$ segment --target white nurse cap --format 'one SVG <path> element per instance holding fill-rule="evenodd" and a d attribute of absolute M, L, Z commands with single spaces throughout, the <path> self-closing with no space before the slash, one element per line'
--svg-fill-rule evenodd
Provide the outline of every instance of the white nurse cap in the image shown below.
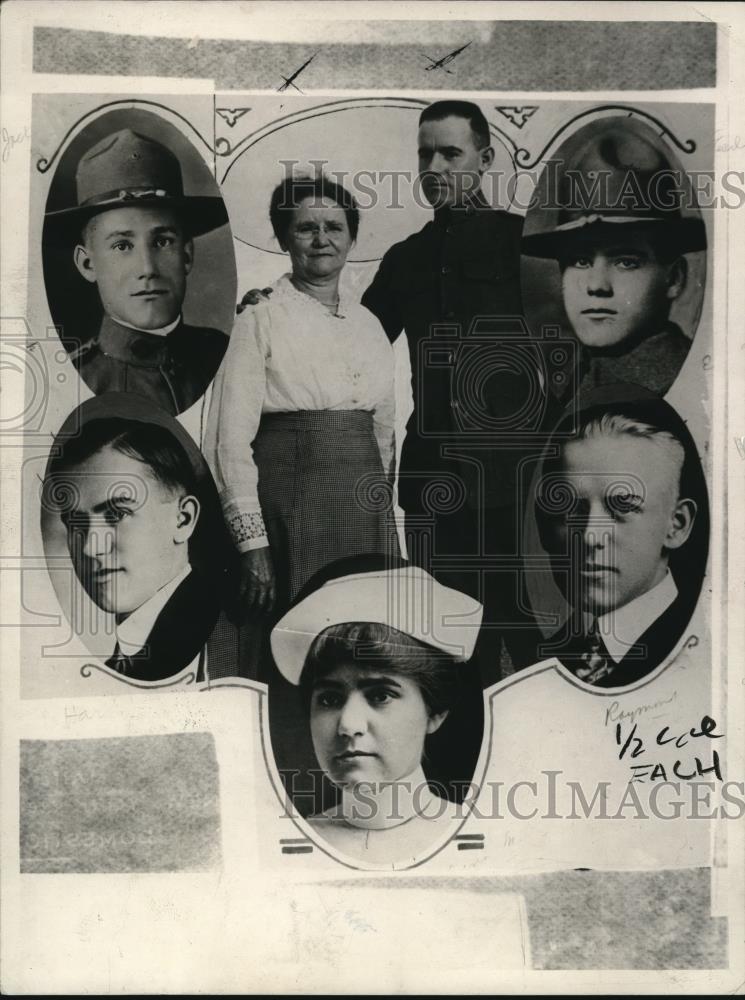
<path fill-rule="evenodd" d="M 293 684 L 298 684 L 308 651 L 318 634 L 334 625 L 358 622 L 372 622 L 390 626 L 436 649 L 444 651 L 458 661 L 467 661 L 473 653 L 482 619 L 483 607 L 474 598 L 439 583 L 421 567 L 403 563 L 397 567 L 349 574 L 327 580 L 298 601 L 277 624 L 271 633 L 271 647 L 276 664 L 283 676 Z"/>

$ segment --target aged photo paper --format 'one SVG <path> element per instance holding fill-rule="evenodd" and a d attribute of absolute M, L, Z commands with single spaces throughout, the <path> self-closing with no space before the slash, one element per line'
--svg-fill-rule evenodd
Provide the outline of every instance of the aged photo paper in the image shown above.
<path fill-rule="evenodd" d="M 2 230 L 0 328 L 0 631 L 2 730 L 0 986 L 6 994 L 353 993 L 739 993 L 745 988 L 744 772 L 745 384 L 743 253 L 745 230 L 745 9 L 737 4 L 385 3 L 10 0 L 2 6 Z"/>

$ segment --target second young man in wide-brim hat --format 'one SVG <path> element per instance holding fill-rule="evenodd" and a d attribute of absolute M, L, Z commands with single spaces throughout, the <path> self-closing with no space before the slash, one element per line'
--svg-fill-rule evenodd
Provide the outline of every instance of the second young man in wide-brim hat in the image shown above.
<path fill-rule="evenodd" d="M 657 393 L 666 394 L 687 356 L 691 341 L 669 317 L 672 304 L 684 292 L 688 277 L 686 254 L 706 249 L 705 227 L 700 217 L 684 210 L 689 184 L 683 172 L 675 170 L 662 144 L 643 123 L 627 118 L 610 118 L 588 127 L 586 141 L 549 176 L 556 179 L 553 189 L 542 192 L 558 210 L 554 226 L 525 236 L 521 251 L 528 256 L 557 260 L 561 272 L 563 302 L 568 319 L 584 349 L 580 389 L 620 381 L 639 384 Z"/>

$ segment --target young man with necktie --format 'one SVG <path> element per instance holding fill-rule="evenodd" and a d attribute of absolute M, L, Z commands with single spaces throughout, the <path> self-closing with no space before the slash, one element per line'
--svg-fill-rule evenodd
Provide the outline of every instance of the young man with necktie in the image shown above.
<path fill-rule="evenodd" d="M 566 434 L 570 421 L 560 424 L 548 450 L 559 454 L 545 463 L 538 483 L 536 513 L 542 541 L 551 558 L 554 576 L 571 612 L 565 626 L 541 646 L 539 659 L 554 655 L 583 682 L 602 687 L 622 687 L 639 680 L 657 668 L 673 650 L 688 623 L 700 588 L 708 540 L 705 487 L 701 466 L 686 427 L 668 404 L 658 399 L 640 399 L 633 402 L 600 404 L 580 412 L 575 432 Z"/>
<path fill-rule="evenodd" d="M 214 522 L 215 498 L 209 495 L 206 467 L 200 468 L 195 459 L 198 449 L 184 447 L 186 433 L 175 422 L 173 431 L 161 423 L 115 415 L 96 415 L 68 436 L 62 432 L 57 439 L 59 453 L 52 458 L 45 481 L 45 496 L 62 520 L 67 532 L 67 543 L 77 579 L 96 606 L 114 617 L 116 643 L 105 665 L 130 681 L 156 682 L 192 674 L 191 680 L 205 679 L 204 647 L 216 624 L 220 608 L 219 573 L 208 570 L 205 552 L 219 550 L 219 533 L 211 541 L 207 536 L 210 521 Z M 118 409 L 111 400 L 122 401 L 119 410 L 139 405 L 130 396 L 112 395 L 83 404 L 90 410 Z"/>

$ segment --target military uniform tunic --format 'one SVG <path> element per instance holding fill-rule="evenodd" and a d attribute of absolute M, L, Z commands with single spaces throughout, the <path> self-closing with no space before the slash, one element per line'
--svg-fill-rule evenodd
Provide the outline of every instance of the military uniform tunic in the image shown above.
<path fill-rule="evenodd" d="M 518 455 L 495 448 L 473 452 L 485 467 L 486 481 L 480 484 L 474 479 L 473 461 L 446 459 L 442 448 L 456 443 L 459 451 L 478 440 L 496 445 L 501 432 L 490 429 L 491 418 L 507 417 L 519 410 L 536 383 L 517 363 L 511 367 L 498 359 L 511 355 L 517 360 L 518 342 L 529 337 L 522 315 L 520 284 L 521 218 L 489 207 L 482 196 L 466 208 L 439 210 L 430 224 L 388 250 L 372 283 L 361 302 L 377 316 L 392 342 L 405 330 L 410 354 L 414 406 L 402 450 L 398 496 L 406 512 L 421 510 L 423 490 L 438 471 L 454 473 L 465 483 L 470 508 L 514 504 L 514 472 Z"/>
<path fill-rule="evenodd" d="M 97 394 L 112 391 L 134 393 L 148 397 L 174 416 L 187 409 L 202 396 L 215 374 L 228 344 L 228 336 L 216 329 L 189 326 L 182 321 L 166 336 L 130 328 L 105 315 L 97 336 L 70 355 L 84 381 Z"/>

